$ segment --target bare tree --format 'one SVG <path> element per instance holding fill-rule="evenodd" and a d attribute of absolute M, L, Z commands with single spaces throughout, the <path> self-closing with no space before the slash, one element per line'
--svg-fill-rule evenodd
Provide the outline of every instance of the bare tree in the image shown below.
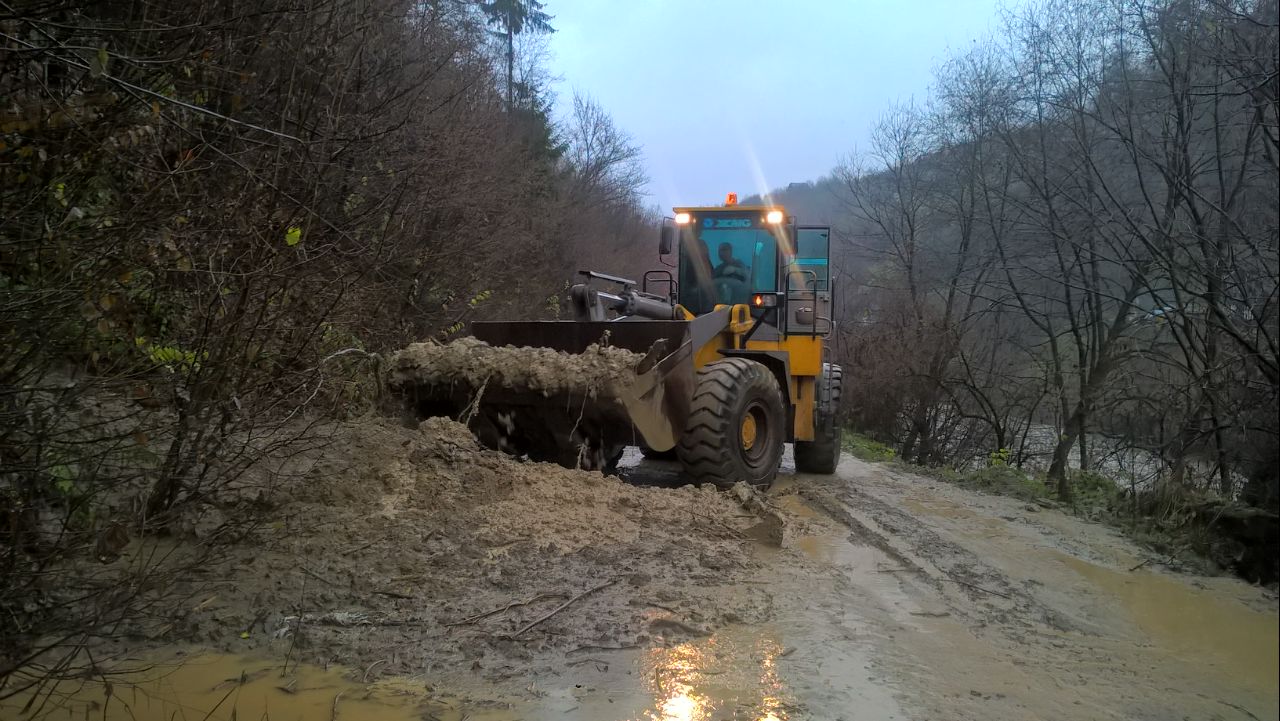
<path fill-rule="evenodd" d="M 648 180 L 643 164 L 642 151 L 632 138 L 616 126 L 612 118 L 596 101 L 583 94 L 575 93 L 570 114 L 564 131 L 567 147 L 565 158 L 572 181 L 571 191 L 581 202 L 588 198 L 611 206 L 633 204 L 642 194 Z"/>

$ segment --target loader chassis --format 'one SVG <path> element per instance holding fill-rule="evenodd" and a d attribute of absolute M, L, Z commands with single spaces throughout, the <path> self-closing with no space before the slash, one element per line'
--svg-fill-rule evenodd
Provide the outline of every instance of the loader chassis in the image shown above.
<path fill-rule="evenodd" d="M 600 273 L 583 272 L 584 280 L 569 291 L 574 320 L 539 322 L 474 322 L 471 333 L 492 346 L 543 347 L 580 355 L 595 343 L 619 347 L 644 356 L 637 364 L 635 383 L 616 397 L 560 397 L 526 393 L 519 389 L 451 387 L 402 389 L 420 416 L 446 406 L 469 411 L 468 420 L 482 442 L 530 458 L 610 471 L 625 445 L 641 444 L 648 455 L 674 451 L 689 479 L 724 486 L 740 481 L 767 486 L 776 474 L 784 442 L 795 442 L 798 471 L 833 473 L 840 451 L 836 416 L 840 393 L 840 369 L 826 360 L 826 341 L 834 327 L 830 314 L 829 229 L 796 225 L 779 206 L 675 208 L 676 218 L 664 228 L 660 252 L 676 252 L 676 272 L 650 271 L 642 283 Z"/>

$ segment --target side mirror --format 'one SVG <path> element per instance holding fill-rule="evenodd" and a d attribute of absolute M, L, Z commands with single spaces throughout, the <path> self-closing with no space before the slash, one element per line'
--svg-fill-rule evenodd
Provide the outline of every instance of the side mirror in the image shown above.
<path fill-rule="evenodd" d="M 667 255 L 674 251 L 677 227 L 673 224 L 669 223 L 664 220 L 660 230 L 659 255 Z"/>

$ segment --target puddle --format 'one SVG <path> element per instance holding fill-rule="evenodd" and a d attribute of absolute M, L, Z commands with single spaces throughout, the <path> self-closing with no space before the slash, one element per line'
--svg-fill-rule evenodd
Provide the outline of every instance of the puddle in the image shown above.
<path fill-rule="evenodd" d="M 648 721 L 702 721 L 714 718 L 752 719 L 756 721 L 779 721 L 790 718 L 795 701 L 791 691 L 778 675 L 778 659 L 786 650 L 771 633 L 746 635 L 732 632 L 718 635 L 704 641 L 684 643 L 668 648 L 657 648 L 647 652 L 640 666 L 655 703 L 639 717 Z"/>
<path fill-rule="evenodd" d="M 877 572 L 890 565 L 887 556 L 875 548 L 851 544 L 842 537 L 834 535 L 808 535 L 791 538 L 790 545 L 808 558 L 826 564 L 842 566 L 849 570 L 868 572 Z"/>
<path fill-rule="evenodd" d="M 1276 615 L 1255 611 L 1239 601 L 1212 590 L 1198 589 L 1179 579 L 1147 571 L 1124 572 L 1108 569 L 1065 554 L 1055 554 L 1061 562 L 1097 587 L 1120 601 L 1134 621 L 1151 639 L 1155 645 L 1175 652 L 1178 656 L 1214 670 L 1224 678 L 1271 696 L 1275 695 L 1277 677 L 1280 673 L 1280 620 Z"/>
<path fill-rule="evenodd" d="M 808 533 L 800 533 L 786 538 L 784 545 L 794 549 L 812 560 L 829 565 L 836 565 L 857 570 L 874 571 L 887 560 L 884 554 L 873 547 L 851 543 L 848 539 L 848 530 L 833 521 L 824 514 L 808 505 L 800 496 L 792 494 L 773 499 L 776 505 L 791 515 L 804 520 L 803 529 Z"/>
<path fill-rule="evenodd" d="M 889 611 L 898 622 L 910 626 L 917 626 L 922 618 L 942 611 L 932 603 L 921 605 L 919 595 L 914 596 L 902 585 L 908 578 L 897 574 L 910 571 L 879 548 L 853 540 L 848 528 L 834 520 L 825 513 L 808 505 L 799 495 L 787 495 L 775 499 L 775 503 L 786 512 L 805 521 L 794 535 L 789 532 L 784 539 L 784 547 L 845 577 L 856 588 L 852 592 L 865 599 L 873 599 L 873 606 Z M 766 548 L 760 552 L 773 563 L 781 562 L 777 556 L 770 556 Z"/>
<path fill-rule="evenodd" d="M 869 712 L 867 718 L 893 718 L 900 713 L 890 693 L 860 679 L 869 660 L 842 643 L 817 644 L 809 633 L 785 623 L 752 627 L 738 626 L 726 628 L 710 637 L 636 652 L 625 665 L 601 659 L 580 664 L 586 676 L 577 676 L 570 694 L 548 687 L 546 700 L 512 717 L 532 721 L 793 721 L 815 718 L 836 718 L 854 705 Z"/>
<path fill-rule="evenodd" d="M 917 515 L 924 515 L 953 520 L 963 521 L 963 525 L 957 530 L 961 535 L 977 538 L 1004 538 L 1009 537 L 1006 523 L 1002 520 L 979 514 L 959 505 L 933 498 L 927 500 L 909 497 L 902 500 L 901 505 L 906 509 Z"/>
<path fill-rule="evenodd" d="M 135 674 L 112 676 L 110 684 L 90 680 L 64 681 L 24 713 L 21 709 L 30 696 L 0 702 L 0 718 L 49 721 L 169 721 L 187 719 L 218 721 L 273 719 L 292 721 L 333 721 L 337 719 L 359 719 L 365 721 L 414 721 L 423 717 L 423 704 L 427 701 L 425 686 L 402 679 L 380 680 L 365 684 L 346 679 L 343 669 L 332 665 L 328 669 L 303 665 L 282 677 L 280 660 L 268 660 L 218 654 L 203 654 L 191 656 L 171 656 L 159 661 L 135 661 L 119 667 L 140 670 Z"/>
<path fill-rule="evenodd" d="M 349 671 L 333 665 L 327 669 L 303 665 L 282 678 L 280 661 L 219 654 L 171 655 L 160 661 L 135 660 L 129 667 L 138 673 L 114 677 L 109 687 L 98 681 L 63 682 L 52 693 L 55 702 L 22 713 L 26 697 L 0 702 L 0 718 L 27 721 L 451 721 L 785 721 L 834 717 L 853 697 L 861 707 L 880 710 L 871 717 L 891 718 L 899 711 L 889 692 L 851 679 L 870 662 L 853 644 L 818 643 L 812 616 L 777 624 L 728 627 L 709 637 L 643 649 L 581 656 L 553 664 L 558 671 L 515 680 L 515 685 L 471 688 L 466 695 L 442 694 L 419 679 L 383 679 L 366 684 L 348 679 Z"/>

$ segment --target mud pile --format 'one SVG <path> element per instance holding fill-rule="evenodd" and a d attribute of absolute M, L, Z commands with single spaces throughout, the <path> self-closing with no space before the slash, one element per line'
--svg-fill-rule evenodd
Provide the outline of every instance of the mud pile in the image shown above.
<path fill-rule="evenodd" d="M 276 484 L 274 522 L 237 548 L 224 566 L 210 569 L 197 595 L 209 602 L 176 610 L 165 642 L 191 642 L 233 652 L 256 651 L 320 664 L 335 663 L 362 669 L 378 661 L 378 673 L 447 675 L 454 672 L 494 679 L 518 677 L 550 658 L 597 648 L 624 648 L 662 638 L 696 637 L 727 623 L 766 621 L 772 600 L 738 580 L 755 567 L 744 532 L 756 522 L 731 496 L 706 488 L 633 487 L 619 479 L 548 464 L 523 462 L 479 446 L 465 426 L 435 417 L 411 429 L 380 419 L 325 426 L 323 441 L 304 453 L 282 452 L 275 465 L 257 470 Z"/>
<path fill-rule="evenodd" d="M 593 344 L 580 354 L 571 354 L 545 348 L 496 347 L 474 338 L 461 338 L 447 344 L 429 343 L 412 344 L 392 356 L 390 363 L 390 383 L 394 387 L 447 385 L 460 382 L 476 389 L 490 383 L 512 389 L 535 391 L 547 396 L 556 393 L 584 393 L 588 395 L 618 395 L 635 381 L 635 369 L 644 356 L 619 348 Z"/>

